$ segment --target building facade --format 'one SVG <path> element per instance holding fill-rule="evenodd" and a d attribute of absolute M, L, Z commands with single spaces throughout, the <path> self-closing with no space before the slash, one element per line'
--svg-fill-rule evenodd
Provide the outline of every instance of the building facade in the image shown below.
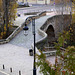
<path fill-rule="evenodd" d="M 51 4 L 55 3 L 58 4 L 63 2 L 67 2 L 65 1 L 69 2 L 71 0 L 17 0 L 20 2 L 25 2 L 23 3 L 27 2 L 33 4 Z"/>
<path fill-rule="evenodd" d="M 49 4 L 54 2 L 54 0 L 17 0 L 20 2 L 27 2 L 33 4 Z"/>

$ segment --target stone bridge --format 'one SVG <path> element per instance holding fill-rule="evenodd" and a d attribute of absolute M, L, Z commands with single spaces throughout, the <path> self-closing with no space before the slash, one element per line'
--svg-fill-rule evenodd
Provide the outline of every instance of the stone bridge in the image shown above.
<path fill-rule="evenodd" d="M 54 42 L 58 39 L 59 33 L 66 29 L 68 25 L 69 25 L 71 21 L 69 20 L 71 20 L 71 16 L 69 15 L 62 15 L 64 16 L 58 15 L 54 15 L 56 16 L 53 16 L 47 19 L 45 23 L 40 27 L 40 30 L 41 30 L 47 34 L 47 36 L 45 36 L 43 35 L 45 38 L 38 42 L 36 44 L 39 49 L 42 49 L 39 47 L 43 47 L 42 48 L 48 45 L 49 45 L 50 48 L 51 45 L 54 46 L 52 45 L 53 43 Z M 42 36 L 42 34 L 41 31 L 38 32 L 41 34 Z"/>
<path fill-rule="evenodd" d="M 70 15 L 63 15 L 62 17 L 61 15 L 55 15 L 55 16 L 45 16 L 46 15 L 46 12 L 42 12 L 41 14 L 35 16 L 36 20 L 37 20 L 37 18 L 39 18 L 39 21 L 36 21 L 36 25 L 38 23 L 38 25 L 36 26 L 37 27 L 36 29 L 40 29 L 38 31 L 40 35 L 44 37 L 41 39 L 38 40 L 38 41 L 36 41 L 36 45 L 38 47 L 38 50 L 40 48 L 41 49 L 41 46 L 43 48 L 44 46 L 49 44 L 49 45 L 52 45 L 53 42 L 57 40 L 58 36 L 59 35 L 59 32 L 62 32 L 64 28 L 65 29 L 70 24 L 70 19 L 71 18 Z M 21 24 L 21 26 L 18 27 L 8 38 L 3 41 L 0 42 L 0 44 L 3 44 L 9 42 L 13 37 L 16 36 L 16 34 L 18 34 L 21 31 L 24 25 L 24 23 Z M 41 16 L 45 16 L 44 18 L 42 18 L 43 19 L 43 21 L 42 20 L 40 21 L 40 18 L 39 17 Z M 28 19 L 27 23 L 29 24 L 29 23 L 31 23 L 30 19 Z M 47 17 L 47 19 L 45 19 L 45 17 Z M 37 26 L 39 26 L 38 28 Z M 18 40 L 18 37 L 17 40 Z M 32 16 L 33 17 L 33 16 Z M 45 20 L 44 20 L 45 19 Z M 40 21 L 40 22 L 39 21 Z M 41 21 L 42 21 L 42 22 Z"/>

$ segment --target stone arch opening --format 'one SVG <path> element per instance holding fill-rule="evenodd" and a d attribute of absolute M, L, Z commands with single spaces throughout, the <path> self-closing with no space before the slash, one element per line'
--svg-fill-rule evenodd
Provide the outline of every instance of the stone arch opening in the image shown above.
<path fill-rule="evenodd" d="M 54 29 L 52 25 L 49 25 L 49 26 L 46 31 L 47 35 L 48 35 L 47 40 L 47 41 L 49 45 L 53 44 L 54 41 L 55 43 L 55 33 Z"/>

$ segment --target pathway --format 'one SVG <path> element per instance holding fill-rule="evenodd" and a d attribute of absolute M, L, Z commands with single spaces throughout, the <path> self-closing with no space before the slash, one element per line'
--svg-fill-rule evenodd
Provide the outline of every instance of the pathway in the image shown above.
<path fill-rule="evenodd" d="M 22 31 L 18 34 L 17 35 L 17 36 L 13 38 L 10 42 L 6 44 L 0 45 L 0 70 L 5 71 L 5 72 L 10 74 L 11 75 L 18 75 L 20 69 L 22 73 L 22 75 L 33 75 L 33 56 L 29 56 L 29 50 L 31 47 L 32 42 L 33 44 L 33 37 L 31 29 L 32 28 L 31 24 L 27 26 L 29 27 L 29 28 L 28 35 L 29 36 L 24 36 L 23 31 Z M 36 40 L 38 40 L 43 37 L 41 36 L 37 33 L 37 31 L 40 27 L 46 20 L 48 18 L 52 16 L 45 16 L 43 17 L 42 17 L 38 19 L 37 19 L 35 23 L 37 24 L 35 24 L 36 26 Z M 23 16 L 16 19 L 18 20 L 16 20 L 18 24 L 16 25 L 20 25 L 21 22 L 25 21 L 25 16 L 21 15 Z M 9 68 L 12 67 L 13 68 L 13 72 L 11 74 Z M 2 66 L 4 63 L 5 67 L 5 70 L 2 70 Z M 38 71 L 37 69 L 37 75 L 41 75 Z M 51 60 L 50 58 L 50 61 L 53 61 L 54 58 L 55 60 L 54 56 Z"/>
<path fill-rule="evenodd" d="M 27 26 L 29 27 L 28 35 L 26 36 L 24 35 L 24 31 L 22 30 L 14 39 L 9 42 L 10 43 L 15 45 L 20 46 L 27 48 L 30 48 L 32 43 L 34 39 L 33 40 L 32 28 L 31 30 L 32 26 L 31 24 Z M 38 34 L 38 30 L 41 26 L 47 19 L 48 18 L 52 16 L 43 16 L 45 17 L 41 17 L 41 18 L 36 20 L 35 22 L 36 36 L 36 40 L 38 40 L 42 38 L 43 37 Z"/>

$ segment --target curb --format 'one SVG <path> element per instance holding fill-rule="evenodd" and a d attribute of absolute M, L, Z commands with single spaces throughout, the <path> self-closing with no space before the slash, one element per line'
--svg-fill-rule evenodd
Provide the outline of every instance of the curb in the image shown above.
<path fill-rule="evenodd" d="M 0 71 L 0 73 L 2 73 L 4 75 L 10 75 L 2 71 Z"/>

